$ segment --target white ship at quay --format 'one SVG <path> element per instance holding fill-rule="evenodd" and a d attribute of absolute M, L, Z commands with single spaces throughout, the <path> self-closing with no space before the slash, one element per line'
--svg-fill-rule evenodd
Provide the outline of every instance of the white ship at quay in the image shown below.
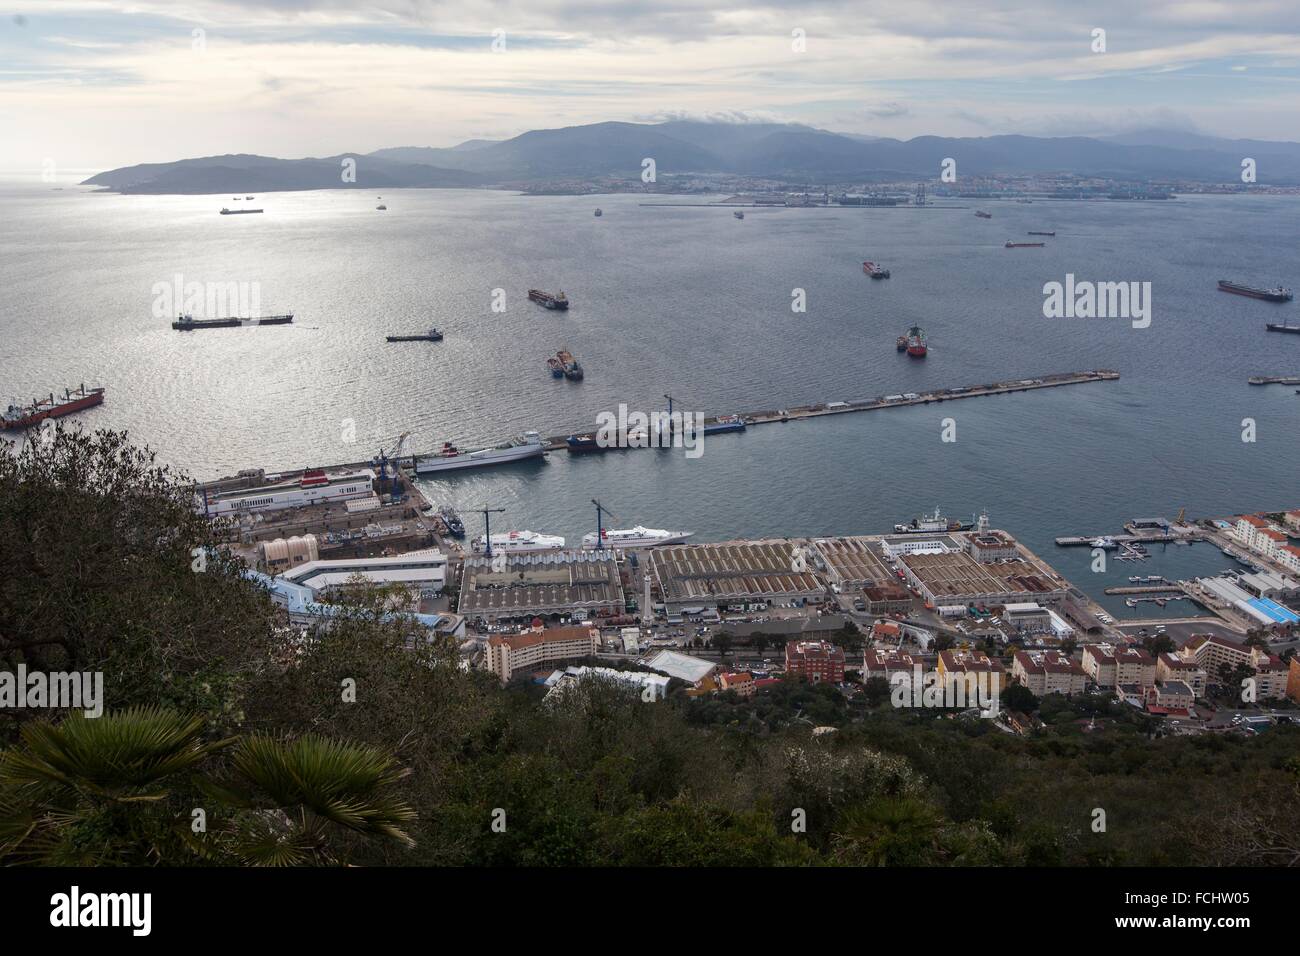
<path fill-rule="evenodd" d="M 491 535 L 491 548 L 494 553 L 511 553 L 560 550 L 565 547 L 566 539 L 561 536 L 543 534 L 527 530 L 523 530 Z M 471 542 L 472 550 L 478 554 L 484 551 L 484 536 L 480 535 Z"/>
<path fill-rule="evenodd" d="M 417 458 L 415 464 L 416 474 L 426 474 L 444 471 L 501 464 L 540 456 L 545 453 L 545 446 L 538 432 L 529 430 L 521 437 L 493 447 L 465 452 L 460 450 L 450 442 L 445 442 L 437 453 Z"/>
<path fill-rule="evenodd" d="M 583 549 L 606 548 L 635 548 L 680 543 L 692 536 L 694 532 L 685 532 L 646 528 L 640 525 L 629 529 L 602 529 L 599 546 L 596 533 L 587 533 L 582 540 Z"/>

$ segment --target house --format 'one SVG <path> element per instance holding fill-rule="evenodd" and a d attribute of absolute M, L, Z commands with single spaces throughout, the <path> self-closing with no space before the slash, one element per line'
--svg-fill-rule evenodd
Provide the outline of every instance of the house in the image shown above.
<path fill-rule="evenodd" d="M 717 681 L 720 691 L 733 691 L 742 697 L 751 697 L 755 692 L 755 680 L 751 672 L 729 672 L 718 675 Z"/>

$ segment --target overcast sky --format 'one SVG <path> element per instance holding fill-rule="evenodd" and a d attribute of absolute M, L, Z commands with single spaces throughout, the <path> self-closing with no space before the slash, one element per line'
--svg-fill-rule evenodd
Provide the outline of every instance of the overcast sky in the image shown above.
<path fill-rule="evenodd" d="M 1158 126 L 1237 137 L 1300 140 L 1300 3 L 1295 0 L 1126 0 L 1122 2 L 917 0 L 804 0 L 724 6 L 716 0 L 452 0 L 448 2 L 319 0 L 9 0 L 0 30 L 0 170 L 36 170 L 49 158 L 62 169 L 90 170 L 218 153 L 251 152 L 286 157 L 363 152 L 386 146 L 451 145 L 469 138 L 505 138 L 530 129 L 612 120 L 645 121 L 680 116 L 795 121 L 839 131 L 904 138 L 920 135 L 1101 134 Z M 1093 52 L 1095 28 L 1105 30 L 1106 52 Z M 493 51 L 494 32 L 505 49 Z"/>

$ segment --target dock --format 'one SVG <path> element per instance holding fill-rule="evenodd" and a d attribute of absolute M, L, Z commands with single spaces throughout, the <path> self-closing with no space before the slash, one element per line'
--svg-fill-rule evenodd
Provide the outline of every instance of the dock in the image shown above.
<path fill-rule="evenodd" d="M 1051 374 L 1036 378 L 971 386 L 962 386 L 919 393 L 885 396 L 856 401 L 837 401 L 804 406 L 794 406 L 788 409 L 753 411 L 738 414 L 751 426 L 794 421 L 825 416 L 874 411 L 891 408 L 925 405 L 961 399 L 977 398 L 1094 382 L 1120 380 L 1119 372 L 1107 369 Z M 565 449 L 568 436 L 591 433 L 594 426 L 587 426 L 543 439 L 548 451 Z M 718 422 L 721 415 L 704 419 L 706 425 Z"/>

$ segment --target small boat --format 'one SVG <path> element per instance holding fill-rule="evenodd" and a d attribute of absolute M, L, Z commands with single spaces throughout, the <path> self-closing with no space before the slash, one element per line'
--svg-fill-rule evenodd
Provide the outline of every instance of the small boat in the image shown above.
<path fill-rule="evenodd" d="M 976 217 L 984 219 L 992 219 L 992 214 L 982 210 L 978 210 L 974 213 Z"/>
<path fill-rule="evenodd" d="M 890 278 L 891 274 L 890 270 L 877 266 L 873 261 L 863 261 L 863 272 L 873 279 L 877 280 Z"/>
<path fill-rule="evenodd" d="M 1131 608 L 1136 608 L 1138 605 L 1137 599 L 1130 598 L 1125 600 L 1125 605 Z"/>
<path fill-rule="evenodd" d="M 386 211 L 387 210 L 387 206 L 385 204 L 381 204 L 376 207 L 376 210 L 382 211 Z"/>
<path fill-rule="evenodd" d="M 253 195 L 249 195 L 244 198 L 247 200 L 253 200 L 255 197 Z"/>
<path fill-rule="evenodd" d="M 602 212 L 601 208 L 597 207 L 594 212 L 594 216 L 598 218 L 603 216 L 603 212 Z"/>
<path fill-rule="evenodd" d="M 907 342 L 907 335 L 900 335 L 896 340 L 896 347 L 897 351 L 902 352 L 906 351 L 908 343 Z"/>
<path fill-rule="evenodd" d="M 557 357 L 551 357 L 547 359 L 547 366 L 553 378 L 561 380 L 564 376 L 564 371 L 563 366 Z"/>
<path fill-rule="evenodd" d="M 743 220 L 745 217 L 743 211 L 735 211 L 733 214 L 734 217 L 739 220 Z"/>

